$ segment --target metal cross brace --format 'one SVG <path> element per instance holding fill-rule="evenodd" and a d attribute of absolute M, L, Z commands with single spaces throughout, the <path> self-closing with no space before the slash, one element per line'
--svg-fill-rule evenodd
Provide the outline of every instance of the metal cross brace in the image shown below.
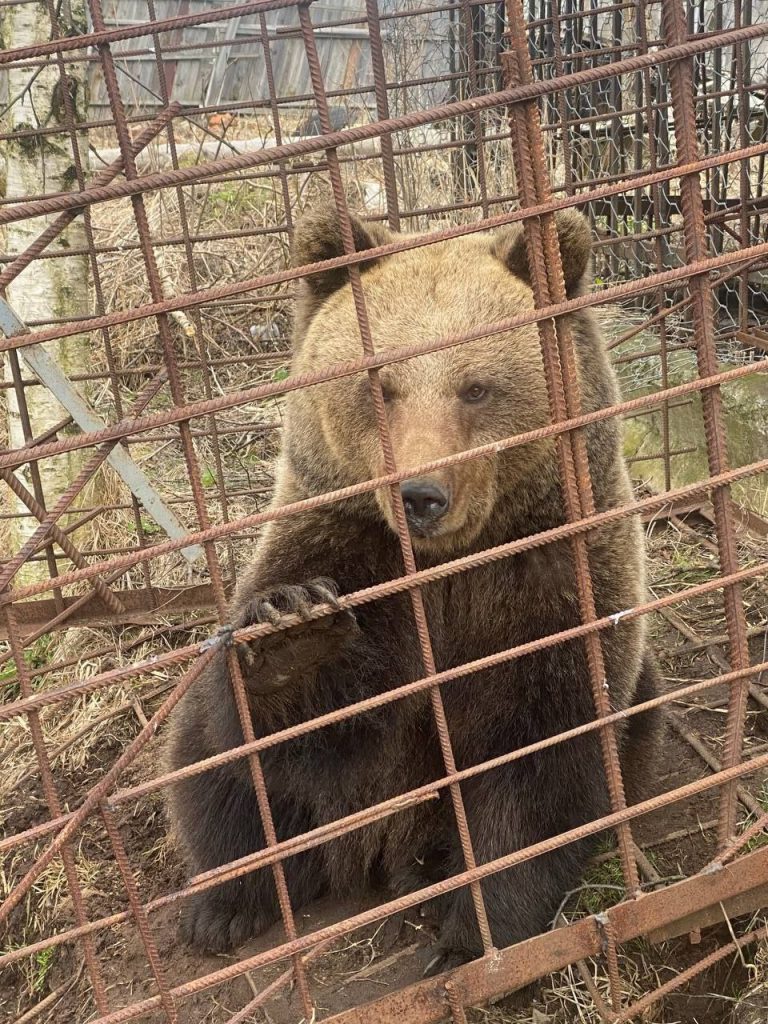
<path fill-rule="evenodd" d="M 21 356 L 27 366 L 54 395 L 84 432 L 99 431 L 107 426 L 47 352 L 41 344 L 19 349 Z M 116 446 L 108 456 L 107 460 L 143 506 L 146 512 L 166 533 L 171 539 L 181 539 L 189 532 L 162 499 L 145 474 L 123 447 Z M 6 337 L 27 333 L 28 329 L 9 304 L 0 297 L 0 329 Z M 191 545 L 180 550 L 189 563 L 193 563 L 204 555 L 201 545 Z"/>

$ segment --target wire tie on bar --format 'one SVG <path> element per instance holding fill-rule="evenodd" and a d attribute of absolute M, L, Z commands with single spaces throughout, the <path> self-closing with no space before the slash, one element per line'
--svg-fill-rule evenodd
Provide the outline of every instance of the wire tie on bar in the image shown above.
<path fill-rule="evenodd" d="M 202 642 L 199 649 L 201 653 L 220 647 L 229 648 L 233 646 L 233 635 L 236 628 L 230 624 L 225 624 L 218 629 L 214 634 Z"/>

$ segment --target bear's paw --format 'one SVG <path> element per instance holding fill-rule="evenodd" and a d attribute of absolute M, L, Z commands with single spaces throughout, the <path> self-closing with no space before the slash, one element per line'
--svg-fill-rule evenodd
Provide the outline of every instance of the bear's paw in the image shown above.
<path fill-rule="evenodd" d="M 287 615 L 296 615 L 301 621 L 277 632 L 239 643 L 238 650 L 248 689 L 257 694 L 270 693 L 308 677 L 319 668 L 332 662 L 341 655 L 359 630 L 353 613 L 339 606 L 337 586 L 329 579 L 316 579 L 301 585 L 281 585 L 254 595 L 243 608 L 234 625 L 239 628 L 266 623 L 279 626 Z M 324 615 L 316 616 L 320 605 L 328 609 Z"/>
<path fill-rule="evenodd" d="M 258 913 L 249 912 L 239 903 L 233 903 L 214 890 L 207 890 L 187 898 L 183 905 L 179 923 L 179 938 L 187 945 L 212 954 L 229 952 L 264 931 L 272 921 L 263 920 Z"/>

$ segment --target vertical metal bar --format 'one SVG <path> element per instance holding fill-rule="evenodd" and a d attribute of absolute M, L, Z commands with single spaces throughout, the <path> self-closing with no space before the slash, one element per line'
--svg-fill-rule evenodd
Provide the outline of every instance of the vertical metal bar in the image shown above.
<path fill-rule="evenodd" d="M 538 324 L 553 423 L 580 414 L 580 404 L 573 341 L 570 328 L 562 319 L 543 321 Z M 523 208 L 547 202 L 552 194 L 542 149 L 537 106 L 533 102 L 513 106 L 511 120 L 513 151 Z M 535 302 L 538 306 L 565 300 L 565 289 L 555 219 L 550 215 L 524 221 L 524 226 Z M 585 440 L 581 431 L 562 435 L 558 448 L 561 480 L 567 520 L 574 522 L 594 511 L 591 483 Z M 508 19 L 512 49 L 508 65 L 514 84 L 527 84 L 531 79 L 530 59 L 525 42 L 525 25 L 519 0 L 508 0 Z M 615 728 L 609 725 L 600 731 L 604 769 L 613 811 L 623 809 L 626 805 Z M 586 543 L 584 537 L 575 537 L 572 543 L 581 619 L 585 623 L 595 620 L 596 614 Z M 605 674 L 602 650 L 597 634 L 589 634 L 585 644 L 596 715 L 601 718 L 610 714 L 610 702 L 603 686 Z M 640 890 L 631 829 L 628 825 L 617 829 L 618 846 L 628 892 L 636 896 Z"/>
<path fill-rule="evenodd" d="M 366 19 L 370 44 L 377 117 L 379 121 L 389 119 L 389 110 L 386 69 L 383 56 L 382 39 L 377 0 L 366 0 Z M 380 141 L 387 207 L 387 217 L 390 229 L 400 231 L 400 220 L 396 173 L 391 132 L 380 135 Z"/>
<path fill-rule="evenodd" d="M 264 12 L 259 12 L 259 28 L 265 67 L 265 74 L 268 88 L 270 109 L 272 117 L 276 146 L 281 146 L 283 141 L 281 121 L 276 89 L 267 21 Z M 290 242 L 293 235 L 293 228 L 292 207 L 285 161 L 280 159 L 277 163 L 281 185 L 284 213 Z"/>
<path fill-rule="evenodd" d="M 331 125 L 325 89 L 308 6 L 303 3 L 299 8 L 299 17 L 315 100 L 323 133 L 330 133 Z M 337 151 L 332 148 L 325 151 L 345 253 L 354 253 L 355 247 Z M 384 401 L 378 371 L 372 368 L 368 375 L 386 473 L 392 473 L 396 471 Z M 430 675 L 435 674 L 436 668 L 421 589 L 415 587 L 409 591 L 425 672 Z M 446 774 L 455 775 L 456 764 L 440 689 L 436 686 L 430 690 L 430 698 Z M 366 356 L 374 355 L 374 350 L 359 268 L 351 264 L 348 269 L 363 350 Z M 417 571 L 399 486 L 393 485 L 390 492 L 406 575 L 412 575 Z M 471 871 L 476 865 L 460 784 L 451 783 L 450 792 L 461 846 L 466 868 Z M 493 947 L 486 909 L 479 883 L 473 882 L 470 888 L 484 951 L 488 953 Z"/>
<path fill-rule="evenodd" d="M 178 1024 L 178 1015 L 173 997 L 170 992 L 167 978 L 160 957 L 157 944 L 140 897 L 138 887 L 114 813 L 107 803 L 102 803 L 100 809 L 107 833 L 123 883 L 144 950 L 158 989 L 165 1018 L 168 1024 Z"/>
<path fill-rule="evenodd" d="M 723 106 L 722 98 L 719 94 L 722 90 L 723 84 L 722 63 L 723 57 L 722 48 L 718 47 L 713 52 L 713 72 L 712 83 L 713 95 L 707 121 L 711 124 L 712 132 L 711 146 L 713 152 L 720 152 L 722 148 Z M 711 211 L 727 210 L 727 192 L 724 188 L 724 176 L 721 168 L 713 168 L 708 177 L 710 195 L 712 200 Z M 715 222 L 711 229 L 713 251 L 720 254 L 723 250 L 724 232 L 721 226 Z M 715 0 L 714 25 L 716 31 L 722 31 L 724 0 Z"/>
<path fill-rule="evenodd" d="M 482 213 L 486 218 L 489 214 L 483 135 L 482 120 L 479 112 L 473 112 L 470 117 L 474 146 L 472 146 L 474 169 L 477 175 L 477 184 L 480 190 Z M 469 91 L 470 97 L 475 98 L 478 94 L 478 81 L 476 51 L 476 35 L 473 22 L 473 11 L 470 7 L 469 0 L 460 0 L 462 17 L 467 49 L 467 62 Z"/>
<path fill-rule="evenodd" d="M 681 59 L 671 65 L 669 71 L 678 158 L 683 165 L 697 160 L 698 151 L 693 94 L 692 68 L 690 59 Z M 713 299 L 707 280 L 700 276 L 690 280 L 691 307 L 699 375 L 703 377 L 717 372 L 717 363 Z M 687 174 L 680 179 L 686 259 L 690 263 L 707 257 L 706 225 L 698 174 Z M 721 391 L 718 385 L 701 392 L 709 470 L 711 476 L 725 472 L 729 467 Z M 729 486 L 714 487 L 712 495 L 721 572 L 726 575 L 735 572 L 739 565 Z M 723 591 L 729 646 L 729 664 L 735 671 L 749 666 L 745 619 L 741 587 L 737 584 L 728 584 Z M 740 762 L 749 678 L 731 684 L 722 767 L 728 768 Z M 684 42 L 686 37 L 685 6 L 678 0 L 661 0 L 664 41 L 669 45 Z M 720 806 L 719 841 L 724 847 L 736 831 L 736 783 L 723 786 Z"/>
<path fill-rule="evenodd" d="M 569 125 L 567 91 L 560 89 L 556 95 L 556 101 L 561 130 L 561 143 L 564 168 L 564 185 L 566 195 L 574 195 L 574 189 L 573 160 L 571 150 L 571 129 Z M 564 69 L 561 36 L 560 7 L 559 0 L 552 0 L 552 38 L 554 54 L 554 72 L 557 79 L 563 75 Z"/>
<path fill-rule="evenodd" d="M 662 214 L 662 195 L 658 184 L 650 188 L 652 217 L 649 222 L 657 232 L 654 239 L 657 273 L 666 270 L 668 243 L 657 231 L 667 223 Z M 658 154 L 656 133 L 654 129 L 654 113 L 650 70 L 646 68 L 641 75 L 645 102 L 645 122 L 648 139 L 649 165 L 652 174 L 658 169 Z M 661 423 L 661 447 L 663 458 L 665 490 L 670 490 L 672 483 L 670 444 L 670 409 L 668 400 L 663 400 L 659 412 Z M 659 322 L 660 364 L 660 389 L 665 391 L 669 384 L 668 331 L 665 317 Z M 648 51 L 647 21 L 647 0 L 638 0 L 636 11 L 636 25 L 637 35 L 644 53 Z M 666 304 L 666 296 L 663 288 L 657 288 L 656 293 L 656 304 L 660 312 Z M 642 133 L 642 113 L 639 118 Z"/>
<path fill-rule="evenodd" d="M 62 807 L 48 756 L 39 713 L 31 710 L 27 716 L 38 766 L 42 788 L 51 818 L 58 818 L 62 813 Z M 12 604 L 6 604 L 3 610 L 10 648 L 16 667 L 21 697 L 31 696 L 34 688 L 31 680 L 22 645 L 19 640 L 20 634 Z M 98 959 L 94 937 L 86 933 L 82 938 L 83 950 L 96 1006 L 100 1014 L 105 1015 L 109 1010 L 106 988 Z M 78 927 L 85 926 L 88 922 L 82 890 L 79 882 L 74 852 L 69 842 L 61 845 L 61 854 L 75 917 Z"/>
<path fill-rule="evenodd" d="M 468 1024 L 467 1018 L 461 997 L 455 984 L 451 980 L 445 982 L 445 990 L 451 1013 L 452 1024 Z"/>
<path fill-rule="evenodd" d="M 9 363 L 16 396 L 25 444 L 30 446 L 34 438 L 26 398 L 26 393 L 21 370 L 18 351 L 11 348 L 8 353 Z M 31 458 L 28 464 L 32 489 L 35 499 L 41 508 L 46 512 L 46 505 L 38 463 L 36 459 Z M 59 575 L 57 563 L 53 551 L 47 547 L 46 552 L 46 559 L 49 576 L 53 579 Z M 53 595 L 58 611 L 60 612 L 65 608 L 61 589 L 56 586 L 53 590 Z"/>
<path fill-rule="evenodd" d="M 751 65 L 750 42 L 736 45 L 736 59 L 738 90 L 738 127 L 740 148 L 748 147 L 750 140 L 750 123 L 751 115 L 750 98 L 746 88 L 751 84 Z M 739 230 L 742 248 L 752 244 L 749 213 L 751 195 L 750 160 L 741 160 L 739 168 Z M 743 331 L 748 328 L 750 297 L 750 269 L 743 269 L 739 276 L 739 326 Z M 741 27 L 752 24 L 752 0 L 735 0 L 735 27 Z"/>
<path fill-rule="evenodd" d="M 621 1009 L 621 984 L 618 957 L 616 930 L 615 926 L 607 914 L 599 914 L 597 919 L 608 969 L 611 1004 L 611 1008 L 614 1013 L 619 1013 Z"/>

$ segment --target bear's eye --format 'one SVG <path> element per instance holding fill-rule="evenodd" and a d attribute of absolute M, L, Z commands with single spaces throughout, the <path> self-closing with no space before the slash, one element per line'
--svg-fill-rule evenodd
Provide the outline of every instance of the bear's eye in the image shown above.
<path fill-rule="evenodd" d="M 473 384 L 465 389 L 462 393 L 461 397 L 466 401 L 472 403 L 476 403 L 481 401 L 486 397 L 488 392 L 486 388 L 480 384 Z"/>

